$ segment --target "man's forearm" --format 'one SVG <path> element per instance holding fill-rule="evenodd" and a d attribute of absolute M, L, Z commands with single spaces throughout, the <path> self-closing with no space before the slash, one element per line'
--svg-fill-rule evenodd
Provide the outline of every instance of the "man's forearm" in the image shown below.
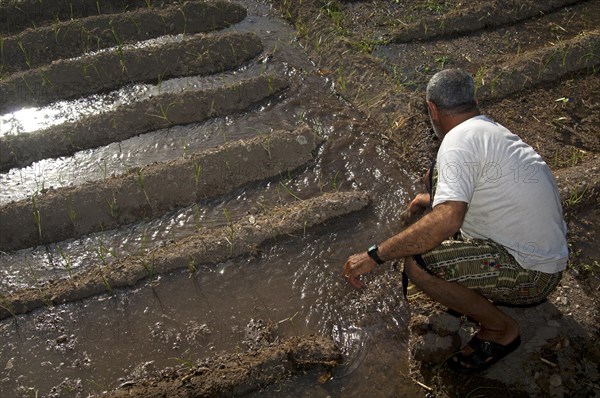
<path fill-rule="evenodd" d="M 458 232 L 466 211 L 466 203 L 458 202 L 447 202 L 435 207 L 434 210 L 426 215 L 414 224 L 396 235 L 388 239 L 379 245 L 379 256 L 386 261 L 424 253 L 432 249 L 440 244 L 444 240 Z"/>

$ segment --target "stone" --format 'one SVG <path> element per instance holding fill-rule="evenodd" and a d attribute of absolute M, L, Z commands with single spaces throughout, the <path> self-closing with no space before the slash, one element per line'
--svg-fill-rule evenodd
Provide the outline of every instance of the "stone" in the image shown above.
<path fill-rule="evenodd" d="M 457 333 L 460 327 L 460 319 L 456 317 L 446 313 L 439 313 L 441 314 L 436 314 L 430 317 L 430 322 L 432 326 L 433 331 L 442 337 Z"/>
<path fill-rule="evenodd" d="M 553 387 L 558 387 L 562 385 L 562 379 L 560 375 L 558 374 L 554 374 L 550 377 L 549 382 L 549 384 Z"/>
<path fill-rule="evenodd" d="M 432 363 L 440 363 L 444 361 L 454 353 L 460 349 L 460 338 L 456 335 L 440 336 L 435 333 L 428 333 L 417 337 L 416 336 L 413 353 L 413 358 L 417 361 Z"/>

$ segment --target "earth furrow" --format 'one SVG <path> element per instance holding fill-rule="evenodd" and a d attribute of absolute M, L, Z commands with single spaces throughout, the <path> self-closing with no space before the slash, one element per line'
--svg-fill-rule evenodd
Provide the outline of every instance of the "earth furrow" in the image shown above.
<path fill-rule="evenodd" d="M 168 244 L 142 256 L 131 256 L 110 265 L 91 267 L 86 271 L 68 278 L 48 282 L 45 286 L 21 290 L 3 297 L 0 308 L 0 319 L 17 314 L 21 314 L 46 305 L 56 305 L 74 301 L 106 292 L 119 287 L 133 286 L 142 279 L 180 269 L 188 269 L 193 273 L 200 264 L 214 264 L 233 258 L 253 253 L 257 248 L 279 236 L 284 235 L 302 234 L 309 228 L 362 209 L 369 204 L 369 197 L 364 192 L 336 192 L 274 208 L 243 221 L 233 222 L 226 226 L 210 230 L 201 230 L 196 234 Z"/>
<path fill-rule="evenodd" d="M 165 35 L 192 34 L 222 29 L 241 21 L 246 17 L 246 10 L 237 4 L 217 0 L 208 2 L 188 2 L 163 9 L 144 9 L 121 14 L 116 14 L 93 16 L 84 19 L 57 21 L 51 25 L 28 29 L 16 35 L 4 37 L 0 54 L 0 62 L 3 66 L 2 73 L 6 74 L 38 67 L 59 59 L 66 59 L 83 55 L 84 53 L 155 38 Z"/>
<path fill-rule="evenodd" d="M 397 31 L 391 34 L 389 40 L 395 43 L 429 40 L 442 36 L 446 38 L 489 28 L 495 28 L 524 21 L 561 8 L 581 2 L 581 0 L 560 0 L 548 1 L 496 0 L 475 9 L 460 7 L 440 16 L 425 18 L 418 22 L 412 23 L 402 27 Z"/>
<path fill-rule="evenodd" d="M 261 42 L 254 33 L 243 34 L 229 33 L 224 35 L 196 35 L 180 41 L 140 48 L 121 48 L 75 59 L 57 61 L 42 67 L 10 76 L 0 81 L 0 96 L 3 100 L 0 106 L 0 112 L 11 112 L 24 107 L 42 106 L 60 99 L 69 99 L 111 90 L 130 83 L 157 81 L 174 77 L 212 74 L 225 71 L 241 65 L 258 55 L 263 49 Z"/>
<path fill-rule="evenodd" d="M 71 155 L 77 151 L 97 147 L 126 139 L 147 132 L 176 125 L 203 121 L 213 117 L 239 112 L 287 88 L 288 84 L 286 80 L 276 76 L 269 75 L 246 79 L 234 84 L 215 89 L 204 90 L 200 89 L 189 89 L 181 93 L 164 93 L 154 97 L 121 106 L 115 110 L 82 118 L 78 121 L 66 123 L 31 133 L 5 136 L 0 139 L 0 170 L 6 170 L 15 167 L 23 167 L 42 159 Z"/>
<path fill-rule="evenodd" d="M 101 14 L 124 13 L 128 11 L 144 8 L 150 8 L 154 5 L 152 0 L 104 0 L 100 1 L 92 0 L 1 0 L 0 5 L 0 31 L 9 35 L 16 31 L 23 30 L 29 27 L 35 27 L 58 20 L 74 19 Z M 169 4 L 178 3 L 180 0 L 162 0 L 162 4 Z"/>
<path fill-rule="evenodd" d="M 201 199 L 216 197 L 242 185 L 276 176 L 294 169 L 310 161 L 314 151 L 322 141 L 309 128 L 293 132 L 278 132 L 248 140 L 231 143 L 184 158 L 131 171 L 128 175 L 108 179 L 101 182 L 88 183 L 75 187 L 68 187 L 35 195 L 31 199 L 10 203 L 0 208 L 0 217 L 2 221 L 2 233 L 0 237 L 0 250 L 15 250 L 39 244 L 45 244 L 113 228 L 147 218 L 158 217 L 176 208 L 190 205 Z"/>

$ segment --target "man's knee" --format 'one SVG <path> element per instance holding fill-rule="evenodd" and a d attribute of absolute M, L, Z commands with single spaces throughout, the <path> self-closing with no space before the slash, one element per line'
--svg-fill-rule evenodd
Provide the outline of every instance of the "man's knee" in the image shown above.
<path fill-rule="evenodd" d="M 409 280 L 414 284 L 419 287 L 426 283 L 429 280 L 434 277 L 428 273 L 420 266 L 416 262 L 413 257 L 406 257 L 404 260 L 404 270 Z"/>

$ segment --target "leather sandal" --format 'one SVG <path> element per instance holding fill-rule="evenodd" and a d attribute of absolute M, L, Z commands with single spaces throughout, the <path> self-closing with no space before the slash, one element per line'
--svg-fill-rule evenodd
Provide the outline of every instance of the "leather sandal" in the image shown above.
<path fill-rule="evenodd" d="M 519 334 L 512 342 L 507 345 L 482 340 L 474 335 L 467 345 L 474 351 L 470 355 L 465 355 L 462 351 L 455 354 L 447 360 L 447 364 L 450 369 L 458 373 L 465 374 L 472 374 L 486 370 L 501 359 L 515 350 L 521 343 L 521 339 Z"/>

